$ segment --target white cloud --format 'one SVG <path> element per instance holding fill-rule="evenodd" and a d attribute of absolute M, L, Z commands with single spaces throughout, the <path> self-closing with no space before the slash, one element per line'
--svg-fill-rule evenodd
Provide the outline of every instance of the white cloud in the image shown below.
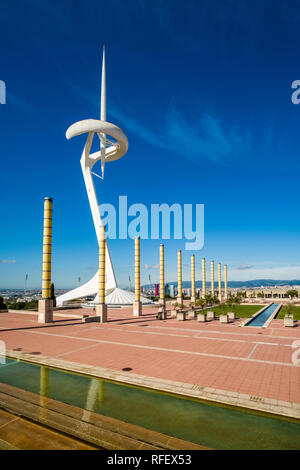
<path fill-rule="evenodd" d="M 236 269 L 243 270 L 245 270 L 253 268 L 253 267 L 252 265 L 242 264 Z"/>
<path fill-rule="evenodd" d="M 154 265 L 144 264 L 145 269 L 159 269 L 159 264 Z"/>
<path fill-rule="evenodd" d="M 234 268 L 231 269 L 229 264 L 228 269 L 229 279 L 232 280 L 242 281 L 258 279 L 264 279 L 287 280 L 300 280 L 300 265 L 276 265 L 270 266 L 270 265 L 258 267 L 254 265 L 246 269 L 240 269 L 240 267 Z"/>

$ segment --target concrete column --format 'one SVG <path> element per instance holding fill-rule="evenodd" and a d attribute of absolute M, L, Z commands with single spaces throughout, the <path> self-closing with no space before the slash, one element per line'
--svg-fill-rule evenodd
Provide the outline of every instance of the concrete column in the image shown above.
<path fill-rule="evenodd" d="M 133 306 L 133 316 L 138 317 L 142 315 L 142 308 L 140 298 L 140 237 L 136 237 L 135 240 L 135 300 Z"/>
<path fill-rule="evenodd" d="M 99 304 L 96 305 L 96 314 L 100 319 L 101 323 L 107 322 L 107 306 L 105 303 L 105 276 L 106 254 L 106 237 L 105 226 L 100 226 L 99 250 L 99 283 L 98 290 Z"/>
<path fill-rule="evenodd" d="M 51 297 L 51 266 L 52 244 L 52 207 L 53 203 L 52 198 L 46 197 L 44 200 L 44 215 L 43 238 L 43 252 L 42 275 L 42 298 L 39 302 L 38 307 L 38 323 L 47 323 L 53 321 L 53 300 L 49 297 Z"/>
<path fill-rule="evenodd" d="M 215 294 L 214 283 L 214 261 L 211 261 L 211 294 L 213 295 Z"/>
<path fill-rule="evenodd" d="M 218 263 L 218 292 L 220 302 L 222 298 L 222 293 L 221 276 L 221 263 Z"/>
<path fill-rule="evenodd" d="M 178 250 L 178 287 L 177 302 L 181 304 L 183 299 L 182 298 L 182 257 L 181 250 Z"/>
<path fill-rule="evenodd" d="M 160 305 L 165 306 L 165 284 L 164 265 L 164 246 L 162 243 L 160 246 L 160 288 L 159 292 L 160 296 L 159 303 Z"/>
<path fill-rule="evenodd" d="M 205 258 L 202 258 L 202 298 L 204 298 L 206 294 L 206 271 Z"/>
<path fill-rule="evenodd" d="M 195 255 L 191 255 L 191 290 L 192 288 L 191 297 L 191 302 L 195 303 L 196 299 L 195 279 Z"/>
<path fill-rule="evenodd" d="M 225 264 L 224 267 L 224 279 L 225 287 L 224 291 L 225 299 L 227 299 L 228 295 L 228 286 L 227 269 L 227 264 Z"/>

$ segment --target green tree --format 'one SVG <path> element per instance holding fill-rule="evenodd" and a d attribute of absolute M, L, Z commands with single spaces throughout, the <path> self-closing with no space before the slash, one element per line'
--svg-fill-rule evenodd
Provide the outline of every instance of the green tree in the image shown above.
<path fill-rule="evenodd" d="M 33 300 L 28 302 L 27 302 L 24 307 L 25 310 L 37 310 L 38 306 L 38 300 Z"/>
<path fill-rule="evenodd" d="M 226 313 L 227 309 L 227 307 L 225 303 L 220 303 L 220 309 L 222 314 L 224 315 Z"/>
<path fill-rule="evenodd" d="M 212 295 L 208 293 L 208 294 L 205 295 L 205 303 L 210 306 L 214 305 L 213 304 L 213 297 Z"/>
<path fill-rule="evenodd" d="M 182 303 L 175 302 L 174 305 L 175 309 L 179 311 L 180 311 L 184 308 L 184 304 Z"/>
<path fill-rule="evenodd" d="M 54 283 L 51 283 L 50 296 L 50 297 L 53 301 L 53 307 L 56 307 L 56 299 L 55 292 Z"/>
<path fill-rule="evenodd" d="M 295 310 L 295 306 L 294 303 L 290 302 L 291 303 L 288 303 L 285 307 L 286 314 L 289 315 L 293 314 Z"/>
<path fill-rule="evenodd" d="M 286 292 L 286 293 L 288 296 L 289 297 L 292 299 L 295 297 L 299 298 L 298 297 L 298 291 L 295 289 L 291 289 Z"/>
<path fill-rule="evenodd" d="M 233 307 L 235 303 L 235 295 L 230 292 L 230 293 L 226 300 L 226 305 L 230 308 L 228 309 L 233 309 Z"/>
<path fill-rule="evenodd" d="M 200 307 L 202 310 L 206 304 L 205 299 L 203 298 L 199 298 L 196 302 L 196 306 Z"/>
<path fill-rule="evenodd" d="M 2 296 L 0 296 L 0 310 L 6 310 L 7 308 L 6 303 L 5 305 L 4 300 Z"/>

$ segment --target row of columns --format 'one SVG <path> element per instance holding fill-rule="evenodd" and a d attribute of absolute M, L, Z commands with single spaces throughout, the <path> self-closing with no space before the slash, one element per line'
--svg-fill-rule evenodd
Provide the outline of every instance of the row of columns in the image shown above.
<path fill-rule="evenodd" d="M 178 294 L 177 299 L 178 303 L 182 303 L 182 264 L 181 249 L 178 252 Z M 193 254 L 191 257 L 191 302 L 195 302 L 196 295 L 195 284 L 195 257 Z M 206 287 L 206 262 L 205 258 L 202 258 L 202 297 L 204 298 L 207 292 Z M 218 291 L 219 299 L 222 300 L 222 282 L 221 263 L 218 263 Z M 227 265 L 225 263 L 224 268 L 224 295 L 226 299 L 228 295 Z M 214 295 L 215 294 L 214 277 L 214 261 L 211 261 L 211 294 Z"/>
<path fill-rule="evenodd" d="M 51 298 L 51 266 L 52 244 L 52 213 L 53 203 L 52 198 L 46 197 L 44 200 L 44 216 L 43 239 L 43 256 L 42 279 L 42 298 L 39 302 L 39 311 L 38 322 L 45 323 L 53 321 L 53 301 Z M 101 322 L 107 322 L 107 306 L 105 303 L 105 275 L 106 253 L 106 235 L 105 226 L 100 226 L 99 253 L 99 275 L 98 294 L 99 302 L 96 307 L 96 316 L 99 317 Z M 140 298 L 140 237 L 135 237 L 135 299 L 133 305 L 133 316 L 140 316 L 142 313 L 142 306 Z M 160 244 L 160 296 L 159 303 L 164 306 L 165 304 L 165 274 L 164 251 L 164 245 Z M 182 252 L 178 249 L 178 290 L 177 301 L 181 304 L 183 299 L 182 292 Z M 196 297 L 195 278 L 195 255 L 191 255 L 191 301 L 195 302 Z M 205 257 L 202 260 L 202 297 L 206 296 L 206 268 Z M 222 295 L 221 280 L 221 262 L 218 265 L 218 291 L 220 299 Z M 214 261 L 211 261 L 211 292 L 214 296 Z M 225 299 L 227 296 L 227 265 L 224 265 Z"/>

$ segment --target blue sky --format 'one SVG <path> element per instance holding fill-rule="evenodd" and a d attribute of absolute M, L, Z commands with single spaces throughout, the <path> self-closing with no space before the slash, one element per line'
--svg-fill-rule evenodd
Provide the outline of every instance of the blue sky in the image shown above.
<path fill-rule="evenodd" d="M 105 182 L 95 181 L 100 202 L 117 203 L 119 195 L 128 195 L 128 203 L 205 203 L 205 243 L 203 249 L 195 253 L 199 279 L 201 256 L 228 264 L 230 280 L 263 278 L 284 279 L 300 279 L 299 158 L 300 105 L 293 105 L 291 83 L 300 78 L 299 44 L 300 28 L 299 2 L 290 0 L 188 1 L 167 0 L 51 1 L 2 1 L 0 20 L 0 79 L 6 82 L 8 103 L 0 105 L 1 209 L 0 254 L 0 287 L 23 287 L 26 271 L 29 275 L 28 287 L 40 287 L 43 198 L 51 195 L 54 200 L 53 241 L 53 279 L 57 287 L 74 287 L 79 276 L 85 282 L 95 273 L 97 264 L 97 244 L 79 161 L 85 137 L 79 137 L 67 142 L 64 131 L 76 120 L 99 117 L 100 95 L 101 46 L 105 42 L 107 50 L 107 119 L 121 127 L 129 138 L 129 150 L 125 157 L 106 166 Z M 119 285 L 128 285 L 128 274 L 133 278 L 133 240 L 110 240 L 110 249 Z M 142 244 L 142 282 L 158 280 L 159 240 L 144 240 Z M 184 247 L 184 241 L 165 241 L 167 271 L 166 281 L 176 280 L 176 250 Z M 183 279 L 190 280 L 189 263 L 191 252 L 183 251 Z"/>

